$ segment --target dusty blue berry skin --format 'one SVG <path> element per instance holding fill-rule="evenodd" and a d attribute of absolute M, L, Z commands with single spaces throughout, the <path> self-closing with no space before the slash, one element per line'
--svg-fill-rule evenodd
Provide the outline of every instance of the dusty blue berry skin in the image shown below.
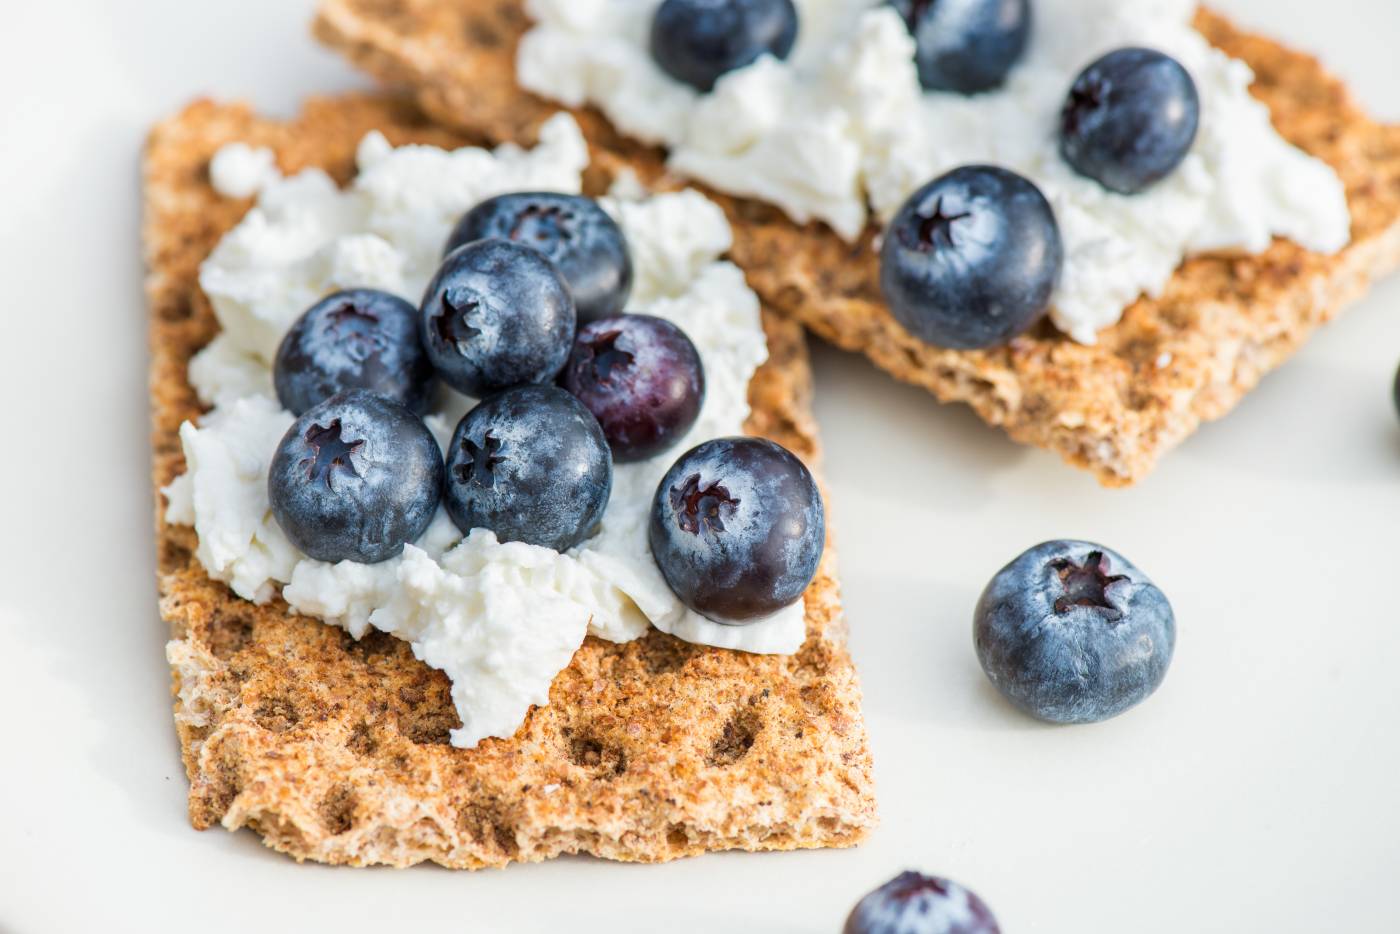
<path fill-rule="evenodd" d="M 742 625 L 760 620 L 799 600 L 816 572 L 824 546 L 824 504 L 811 473 L 797 457 L 771 441 L 746 437 L 733 437 L 706 441 L 681 456 L 662 479 L 654 496 L 648 537 L 657 565 L 676 596 L 689 608 L 721 624 Z"/>
<path fill-rule="evenodd" d="M 1001 929 L 987 905 L 974 893 L 953 881 L 907 871 L 864 897 L 856 906 L 846 921 L 843 934 L 1000 934 Z"/>
<path fill-rule="evenodd" d="M 1397 370 L 1393 386 L 1393 400 L 1398 415 L 1400 415 L 1400 370 Z"/>
<path fill-rule="evenodd" d="M 282 406 L 298 416 L 336 393 L 356 389 L 368 390 L 400 402 L 418 414 L 427 409 L 436 379 L 434 369 L 420 341 L 417 308 L 395 295 L 369 288 L 335 292 L 313 305 L 292 325 L 279 346 L 273 369 L 275 389 Z"/>
<path fill-rule="evenodd" d="M 1127 48 L 1111 52 L 1089 65 L 1075 80 L 1061 114 L 1060 152 L 1065 160 L 1080 174 L 1097 181 L 1111 191 L 1129 195 L 1142 192 L 1172 173 L 1187 155 L 1196 138 L 1200 117 L 1200 104 L 1196 85 L 1187 70 L 1173 58 L 1151 49 Z"/>
<path fill-rule="evenodd" d="M 581 328 L 561 377 L 561 385 L 583 403 L 599 421 L 616 462 L 633 462 L 653 457 L 677 444 L 694 425 L 705 399 L 704 369 L 697 349 L 682 329 L 667 320 L 651 316 L 634 314 L 601 319 Z"/>
<path fill-rule="evenodd" d="M 434 517 L 441 495 L 445 467 L 438 444 L 418 416 L 400 403 L 364 390 L 354 390 L 333 396 L 302 414 L 284 436 L 271 462 L 268 483 L 269 500 L 274 517 L 293 544 L 312 558 L 326 562 L 351 561 L 376 564 L 400 554 L 405 544 L 420 537 Z"/>
<path fill-rule="evenodd" d="M 653 59 L 669 75 L 703 92 L 709 92 L 721 76 L 751 63 L 764 53 L 783 59 L 788 56 L 798 35 L 798 15 L 792 0 L 663 0 L 654 17 L 650 35 L 650 49 Z"/>
<path fill-rule="evenodd" d="M 929 344 L 954 349 L 977 349 L 1001 345 L 1031 327 L 1048 309 L 1063 266 L 1063 245 L 1052 207 L 1034 183 L 1008 170 L 990 166 L 960 167 L 920 188 L 906 201 L 887 228 L 881 250 L 881 287 L 892 314 L 911 334 Z"/>
<path fill-rule="evenodd" d="M 925 90 L 971 94 L 993 89 L 1001 85 L 1011 69 L 1022 57 L 1031 33 L 1032 17 L 1029 0 L 889 0 L 905 21 L 916 42 L 916 62 L 920 83 Z"/>
<path fill-rule="evenodd" d="M 1015 706 L 1040 719 L 1057 723 L 1092 723 L 1115 717 L 1152 695 L 1166 675 L 1175 646 L 1175 620 L 1168 598 L 1135 566 L 1108 548 L 1083 541 L 1052 541 L 1029 549 L 996 574 L 981 596 L 974 616 L 974 639 L 979 660 L 989 679 Z"/>
<path fill-rule="evenodd" d="M 553 386 L 524 386 L 502 392 L 479 404 L 460 421 L 449 448 L 444 503 L 455 524 L 465 533 L 477 528 L 491 529 L 502 542 L 524 542 L 564 552 L 594 534 L 610 498 L 613 467 L 607 444 L 595 418 L 570 394 Z"/>
<path fill-rule="evenodd" d="M 440 377 L 455 389 L 479 398 L 518 385 L 550 382 L 566 361 L 576 328 L 576 312 L 567 284 L 555 266 L 538 251 L 499 238 L 468 243 L 449 254 L 428 286 L 421 304 L 419 321 L 422 343 Z"/>
<path fill-rule="evenodd" d="M 535 249 L 552 261 L 569 284 L 580 324 L 622 312 L 632 289 L 633 273 L 629 248 L 621 228 L 594 200 L 576 195 L 545 192 L 525 192 L 500 195 L 479 204 L 462 217 L 449 238 L 447 252 L 479 239 L 500 238 Z"/>

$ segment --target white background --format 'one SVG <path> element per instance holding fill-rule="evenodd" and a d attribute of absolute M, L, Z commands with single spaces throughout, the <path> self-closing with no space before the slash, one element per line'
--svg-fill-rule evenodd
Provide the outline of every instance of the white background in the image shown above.
<path fill-rule="evenodd" d="M 281 1 L 4 3 L 0 84 L 0 749 L 0 932 L 110 930 L 391 930 L 835 932 L 857 896 L 905 866 L 951 875 L 982 892 L 1009 932 L 1400 931 L 1400 683 L 1397 537 L 1400 533 L 1400 429 L 1388 397 L 1400 349 L 1400 281 L 1392 281 L 1326 331 L 1225 421 L 1205 428 L 1138 489 L 1110 493 L 1048 454 L 1017 447 L 965 411 L 897 385 L 856 357 L 817 349 L 818 398 L 855 655 L 862 673 L 884 825 L 857 851 L 711 856 L 664 866 L 626 866 L 579 858 L 480 874 L 301 867 L 264 849 L 250 832 L 191 831 L 172 723 L 152 569 L 145 332 L 138 236 L 138 152 L 146 127 L 199 93 L 248 98 L 272 113 L 290 114 L 300 97 L 364 84 L 306 35 L 310 4 Z M 1026 546 L 1057 536 L 1091 537 L 1121 550 L 1156 578 L 1178 610 L 1179 652 L 1162 690 L 1146 705 L 1107 725 L 1054 729 L 1015 715 L 983 680 L 971 647 L 970 609 L 990 574 Z M 1324 56 L 1374 111 L 1400 120 L 1395 64 L 1400 8 L 1393 0 L 1226 0 L 1223 8 Z"/>

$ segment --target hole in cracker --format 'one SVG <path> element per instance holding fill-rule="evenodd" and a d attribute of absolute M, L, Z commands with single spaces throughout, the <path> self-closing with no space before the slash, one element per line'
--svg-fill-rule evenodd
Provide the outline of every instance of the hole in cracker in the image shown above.
<path fill-rule="evenodd" d="M 243 649 L 252 639 L 254 627 L 252 621 L 241 606 L 233 605 L 225 607 L 217 607 L 213 610 L 208 626 L 207 637 L 210 650 L 217 658 L 227 661 L 230 657 Z"/>
<path fill-rule="evenodd" d="M 646 636 L 633 642 L 637 655 L 648 674 L 657 675 L 678 672 L 700 651 L 691 644 L 655 629 L 651 629 Z"/>
<path fill-rule="evenodd" d="M 255 721 L 263 728 L 274 733 L 282 733 L 292 729 L 299 723 L 300 715 L 291 700 L 285 697 L 271 697 L 260 700 L 253 714 Z"/>
<path fill-rule="evenodd" d="M 327 833 L 333 836 L 345 833 L 353 827 L 358 800 L 354 791 L 350 786 L 342 784 L 333 787 L 322 800 L 318 808 L 318 814 Z"/>
<path fill-rule="evenodd" d="M 408 651 L 407 643 L 379 630 L 371 629 L 359 640 L 350 639 L 345 649 L 348 654 L 365 662 L 373 661 L 382 656 L 390 656 L 402 651 Z"/>
<path fill-rule="evenodd" d="M 586 732 L 570 737 L 567 752 L 569 760 L 575 765 L 592 770 L 601 775 L 619 775 L 625 773 L 627 766 L 627 758 L 625 750 L 620 747 L 607 743 L 593 734 Z"/>
<path fill-rule="evenodd" d="M 716 767 L 730 766 L 742 759 L 750 750 L 763 726 L 762 720 L 756 711 L 747 709 L 738 711 L 731 716 L 714 742 L 706 761 L 708 765 Z"/>
<path fill-rule="evenodd" d="M 466 804 L 458 810 L 458 828 L 478 846 L 496 850 L 509 857 L 514 857 L 519 853 L 513 824 L 497 799 L 489 796 Z"/>
<path fill-rule="evenodd" d="M 392 693 L 399 732 L 417 745 L 447 745 L 450 741 L 450 731 L 462 727 L 451 698 L 451 683 L 443 673 L 428 669 L 417 662 L 411 662 L 418 668 L 408 674 Z"/>
<path fill-rule="evenodd" d="M 367 722 L 361 721 L 352 728 L 350 737 L 346 742 L 346 748 L 356 755 L 363 757 L 371 757 L 378 749 L 379 744 L 373 733 L 372 729 Z"/>

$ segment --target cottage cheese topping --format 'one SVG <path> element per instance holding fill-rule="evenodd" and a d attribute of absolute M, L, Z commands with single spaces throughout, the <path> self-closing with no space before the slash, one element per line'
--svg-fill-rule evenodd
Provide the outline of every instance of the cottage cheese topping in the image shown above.
<path fill-rule="evenodd" d="M 210 181 L 217 192 L 226 197 L 235 198 L 247 198 L 256 195 L 263 187 L 280 179 L 273 151 L 267 148 L 254 148 L 243 142 L 227 144 L 216 153 L 210 164 Z"/>
<path fill-rule="evenodd" d="M 392 148 L 375 133 L 359 149 L 360 175 L 344 192 L 317 170 L 263 184 L 257 205 L 205 261 L 200 278 L 224 330 L 189 366 L 190 383 L 212 412 L 180 430 L 188 471 L 167 488 L 167 521 L 195 526 L 201 564 L 242 598 L 262 602 L 280 592 L 291 607 L 362 635 L 372 626 L 410 641 L 417 657 L 449 674 L 462 727 L 451 735 L 455 745 L 470 746 L 487 736 L 510 736 L 533 704 L 547 703 L 549 686 L 588 633 L 619 642 L 639 637 L 650 624 L 692 641 L 763 653 L 795 653 L 806 635 L 801 603 L 749 627 L 724 627 L 691 613 L 676 599 L 655 566 L 645 537 L 652 495 L 674 456 L 706 438 L 741 433 L 749 412 L 746 387 L 767 353 L 757 301 L 737 267 L 718 259 L 731 242 L 721 209 L 694 191 L 638 200 L 604 199 L 629 239 L 636 273 L 630 308 L 676 321 L 695 341 L 707 371 L 707 398 L 690 436 L 653 461 L 616 466 L 612 496 L 598 534 L 567 554 L 520 543 L 501 543 L 481 529 L 464 538 L 442 509 L 420 540 L 397 558 L 375 565 L 315 562 L 291 545 L 268 510 L 267 465 L 294 417 L 280 408 L 271 385 L 270 366 L 282 334 L 303 310 L 331 289 L 365 285 L 387 289 L 416 302 L 434 271 L 452 224 L 471 205 L 503 191 L 537 189 L 577 192 L 588 152 L 573 120 L 559 116 L 544 127 L 538 148 L 446 152 L 428 147 Z M 443 446 L 472 401 L 443 389 L 439 412 L 424 420 Z"/>
<path fill-rule="evenodd" d="M 625 134 L 670 147 L 672 168 L 723 190 L 776 204 L 799 222 L 819 218 L 848 240 L 864 231 L 870 207 L 883 223 L 918 186 L 959 165 L 994 162 L 1035 180 L 1055 207 L 1066 246 L 1066 267 L 1051 315 L 1058 328 L 1088 344 L 1142 294 L 1158 295 L 1186 255 L 1221 250 L 1263 251 L 1278 234 L 1317 252 L 1334 253 L 1349 241 L 1350 219 L 1343 186 L 1331 168 L 1285 142 L 1272 127 L 1268 110 L 1248 94 L 1253 72 L 1209 45 L 1191 26 L 1195 0 L 1036 0 L 1036 24 L 1027 53 L 1000 90 L 974 96 L 922 92 L 913 60 L 914 41 L 895 11 L 872 0 L 799 0 L 799 40 L 786 62 L 767 56 L 722 78 L 707 96 L 665 75 L 650 58 L 646 35 L 658 0 L 527 0 L 536 24 L 519 46 L 518 77 L 524 87 L 570 105 L 597 104 Z M 1101 54 L 1131 44 L 1152 47 L 1173 55 L 1193 74 L 1202 102 L 1201 131 L 1192 152 L 1174 175 L 1141 196 L 1116 195 L 1073 172 L 1058 155 L 1058 114 L 1078 71 Z"/>

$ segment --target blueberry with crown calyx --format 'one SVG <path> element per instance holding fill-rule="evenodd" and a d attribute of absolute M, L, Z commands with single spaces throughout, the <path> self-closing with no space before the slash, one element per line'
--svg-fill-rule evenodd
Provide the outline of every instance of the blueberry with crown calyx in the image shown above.
<path fill-rule="evenodd" d="M 443 458 L 436 440 L 418 417 L 400 403 L 364 390 L 354 390 L 334 396 L 306 411 L 287 432 L 273 456 L 268 477 L 269 504 L 275 519 L 293 544 L 314 559 L 330 562 L 348 560 L 372 564 L 394 557 L 425 532 L 439 505 L 443 480 Z"/>
<path fill-rule="evenodd" d="M 976 894 L 953 881 L 907 871 L 865 896 L 852 911 L 843 929 L 843 934 L 1000 934 L 1000 927 L 988 907 Z"/>
<path fill-rule="evenodd" d="M 501 392 L 476 406 L 459 422 L 449 447 L 444 505 L 452 519 L 465 534 L 476 528 L 491 529 L 502 542 L 524 542 L 564 552 L 594 534 L 611 496 L 613 466 L 607 443 L 595 418 L 570 394 L 553 386 L 523 386 Z"/>
<path fill-rule="evenodd" d="M 696 612 L 722 624 L 743 625 L 760 620 L 799 600 L 815 574 L 824 548 L 824 506 L 812 474 L 795 455 L 772 441 L 738 436 L 706 441 L 680 457 L 661 480 L 653 501 L 649 530 L 649 544 L 662 575 L 681 602 Z"/>
<path fill-rule="evenodd" d="M 920 188 L 905 202 L 887 228 L 881 250 L 880 283 L 892 315 L 914 336 L 933 345 L 955 349 L 978 349 L 1004 344 L 1033 325 L 1048 310 L 1063 264 L 1063 248 L 1059 228 L 1051 206 L 1034 183 L 1008 170 L 990 166 L 966 166 L 952 171 Z"/>
<path fill-rule="evenodd" d="M 627 240 L 618 224 L 593 200 L 582 196 L 545 192 L 524 192 L 501 195 L 479 203 L 463 216 L 448 239 L 447 252 L 473 241 L 495 237 L 537 250 L 554 263 L 568 284 L 581 323 L 622 312 L 632 289 L 633 271 Z"/>
<path fill-rule="evenodd" d="M 1032 18 L 1029 0 L 890 0 L 891 5 L 899 12 L 916 43 L 916 63 L 921 86 L 926 90 L 973 94 L 998 87 L 1023 54 L 1030 36 Z"/>
<path fill-rule="evenodd" d="M 420 340 L 415 307 L 395 295 L 372 289 L 355 289 L 335 292 L 317 302 L 293 323 L 279 346 L 272 369 L 277 396 L 284 408 L 299 415 L 338 392 L 361 388 L 396 400 L 420 415 L 428 407 L 436 375 Z"/>
<path fill-rule="evenodd" d="M 1199 127 L 1200 101 L 1195 83 L 1184 67 L 1171 57 L 1151 49 L 1127 48 L 1111 52 L 1089 65 L 1075 80 L 1061 115 L 1060 150 L 1065 160 L 1080 174 L 1095 180 L 1111 191 L 1129 195 L 1142 192 L 1174 172 L 1192 148 Z"/>
<path fill-rule="evenodd" d="M 567 284 L 556 267 L 539 252 L 505 240 L 490 239 L 467 244 L 449 254 L 428 286 L 420 307 L 419 325 L 424 347 L 440 377 L 455 389 L 477 398 L 515 386 L 550 382 L 566 361 L 576 327 L 576 312 Z"/>
<path fill-rule="evenodd" d="M 1118 715 L 1150 696 L 1165 678 L 1175 647 L 1175 619 L 1169 601 L 1147 576 L 1120 555 L 1101 546 L 1079 541 L 1052 541 L 1026 551 L 994 576 L 979 600 L 974 617 L 975 644 L 980 663 L 991 681 L 1015 706 L 1040 719 L 1060 723 L 1095 723 Z"/>
<path fill-rule="evenodd" d="M 618 462 L 642 461 L 667 449 L 685 436 L 698 418 L 706 390 L 702 362 L 694 344 L 680 328 L 665 319 L 644 315 L 625 315 L 598 320 L 580 329 L 560 384 L 579 399 L 597 418 Z"/>
<path fill-rule="evenodd" d="M 784 60 L 793 47 L 798 32 L 798 14 L 792 0 L 663 0 L 656 12 L 651 26 L 650 49 L 653 60 L 670 76 L 703 92 L 709 92 L 720 77 L 729 72 L 750 64 L 765 53 Z"/>

